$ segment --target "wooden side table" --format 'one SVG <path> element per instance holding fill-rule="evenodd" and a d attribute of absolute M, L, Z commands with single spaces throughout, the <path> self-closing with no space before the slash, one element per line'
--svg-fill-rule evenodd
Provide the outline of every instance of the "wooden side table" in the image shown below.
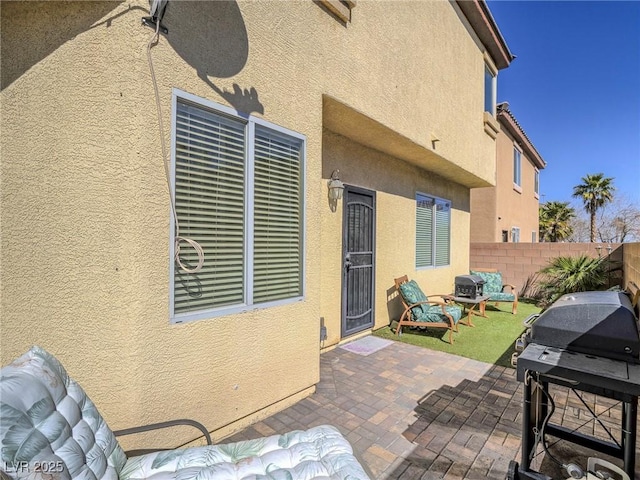
<path fill-rule="evenodd" d="M 456 296 L 453 294 L 443 297 L 448 301 L 453 302 L 459 305 L 463 308 L 463 316 L 466 310 L 468 310 L 467 323 L 460 322 L 471 327 L 475 326 L 472 322 L 472 316 L 477 315 L 487 319 L 485 311 L 486 304 L 489 297 L 488 295 L 482 296 L 477 296 L 474 298 Z"/>

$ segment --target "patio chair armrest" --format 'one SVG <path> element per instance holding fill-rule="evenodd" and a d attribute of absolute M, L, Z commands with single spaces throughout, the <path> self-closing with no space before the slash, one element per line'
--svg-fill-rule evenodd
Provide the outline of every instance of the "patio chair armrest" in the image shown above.
<path fill-rule="evenodd" d="M 409 309 L 419 305 L 425 304 L 436 305 L 446 306 L 446 303 L 442 301 L 426 300 L 428 301 L 424 301 L 413 304 L 408 307 Z"/>
<path fill-rule="evenodd" d="M 429 295 L 428 294 L 427 299 L 434 297 L 438 297 L 442 299 L 446 302 L 451 300 L 452 296 L 451 294 L 432 294 L 434 295 Z"/>
<path fill-rule="evenodd" d="M 428 301 L 424 301 L 413 304 L 408 305 L 403 312 L 400 318 L 400 322 L 401 321 L 406 317 L 409 312 L 411 312 L 411 309 L 417 306 L 425 304 L 436 305 L 441 306 L 444 313 L 444 307 L 447 305 L 443 302 L 431 301 L 426 300 Z"/>
<path fill-rule="evenodd" d="M 162 422 L 119 430 L 113 432 L 116 437 L 140 433 L 160 429 L 186 425 L 191 426 L 199 430 L 203 435 L 207 442 L 207 445 L 213 445 L 212 440 L 208 431 L 204 425 L 196 421 L 188 419 L 177 419 L 168 421 Z M 136 456 L 148 453 L 155 452 L 168 449 L 157 448 L 155 449 L 148 449 L 132 450 L 125 453 L 129 456 Z"/>

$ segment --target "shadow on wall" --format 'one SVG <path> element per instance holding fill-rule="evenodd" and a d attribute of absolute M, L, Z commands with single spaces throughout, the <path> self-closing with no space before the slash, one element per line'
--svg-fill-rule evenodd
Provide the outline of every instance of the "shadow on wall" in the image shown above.
<path fill-rule="evenodd" d="M 212 81 L 210 77 L 229 78 L 241 72 L 247 62 L 249 48 L 247 31 L 239 7 L 235 1 L 201 1 L 187 2 L 171 0 L 162 23 L 169 29 L 169 34 L 163 37 L 180 57 L 219 95 L 240 112 L 249 113 L 253 112 L 264 113 L 264 107 L 260 102 L 255 87 L 244 88 L 234 82 L 232 90 L 221 88 Z M 139 24 L 142 17 L 148 15 L 148 9 L 137 6 L 123 6 L 121 1 L 95 2 L 3 2 L 1 12 L 0 37 L 1 52 L 0 59 L 0 91 L 10 85 L 27 71 L 68 41 L 88 30 L 100 27 L 109 28 L 114 21 L 121 17 L 128 17 L 128 21 Z"/>
<path fill-rule="evenodd" d="M 198 1 L 192 2 L 170 1 L 163 23 L 169 29 L 169 33 L 165 38 L 177 54 L 196 71 L 199 77 L 238 111 L 249 114 L 253 112 L 264 113 L 264 108 L 258 97 L 258 93 L 254 87 L 244 88 L 234 82 L 232 90 L 221 88 L 212 81 L 210 77 L 225 78 L 232 77 L 242 71 L 248 60 L 249 46 L 246 27 L 239 8 L 235 1 Z"/>
<path fill-rule="evenodd" d="M 399 321 L 404 311 L 404 307 L 401 299 L 395 285 L 387 289 L 386 293 L 387 303 L 387 308 L 390 325 L 395 321 Z"/>
<path fill-rule="evenodd" d="M 28 70 L 68 41 L 85 31 L 100 25 L 110 26 L 112 20 L 134 10 L 145 11 L 140 7 L 131 7 L 118 13 L 97 25 L 96 23 L 121 5 L 122 1 L 104 2 L 56 2 L 44 1 L 42 2 L 3 2 L 1 10 L 0 37 L 1 52 L 0 57 L 0 90 L 4 90 Z"/>

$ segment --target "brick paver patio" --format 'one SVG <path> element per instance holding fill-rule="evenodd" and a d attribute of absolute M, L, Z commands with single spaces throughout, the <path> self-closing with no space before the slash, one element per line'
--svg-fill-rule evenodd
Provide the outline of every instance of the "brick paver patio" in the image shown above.
<path fill-rule="evenodd" d="M 515 370 L 401 343 L 394 342 L 387 347 L 368 356 L 358 355 L 339 348 L 321 355 L 321 380 L 314 394 L 291 407 L 251 426 L 226 440 L 237 441 L 330 423 L 339 428 L 351 443 L 356 454 L 374 479 L 505 479 L 510 459 L 519 460 L 522 389 L 515 377 Z M 587 417 L 585 407 L 565 389 L 556 388 L 551 390 L 558 408 L 551 421 L 573 427 L 581 427 L 580 431 L 604 438 L 601 426 Z M 602 421 L 619 432 L 619 407 L 607 410 L 614 402 L 587 394 L 586 401 L 599 413 L 603 413 Z M 534 463 L 535 468 L 555 478 L 564 478 L 550 461 L 540 454 Z M 555 451 L 560 452 L 569 445 L 569 453 L 579 457 L 581 452 L 572 445 L 562 441 Z M 579 458 L 581 464 L 586 467 L 586 459 Z"/>

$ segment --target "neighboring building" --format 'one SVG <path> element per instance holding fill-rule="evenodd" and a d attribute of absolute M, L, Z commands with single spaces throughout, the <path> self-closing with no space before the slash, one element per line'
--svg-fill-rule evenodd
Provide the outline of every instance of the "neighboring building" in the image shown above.
<path fill-rule="evenodd" d="M 540 187 L 539 173 L 547 165 L 510 110 L 507 103 L 497 104 L 497 116 L 500 126 L 496 142 L 497 165 L 495 186 L 472 189 L 471 194 L 471 242 L 538 242 L 539 208 Z"/>
<path fill-rule="evenodd" d="M 184 416 L 200 420 L 221 437 L 310 394 L 319 380 L 319 353 L 348 337 L 387 325 L 397 313 L 392 280 L 406 273 L 431 293 L 452 290 L 454 277 L 469 268 L 470 189 L 494 185 L 497 123 L 495 116 L 496 74 L 513 59 L 484 1 L 340 2 L 171 1 L 162 22 L 169 30 L 151 50 L 153 75 L 146 54 L 152 31 L 140 24 L 149 7 L 147 0 L 127 2 L 3 2 L 1 11 L 2 199 L 1 211 L 2 359 L 3 365 L 36 343 L 56 354 L 90 394 L 114 429 Z M 202 271 L 187 274 L 174 263 L 176 227 L 171 212 L 161 139 L 166 141 L 170 185 L 174 188 L 181 235 L 200 242 L 206 258 Z M 346 184 L 343 200 L 332 202 L 327 188 L 332 174 Z M 192 269 L 198 261 L 193 249 L 182 241 L 180 258 Z M 153 81 L 157 82 L 164 130 L 160 133 Z M 170 439 L 173 444 L 189 439 L 188 432 Z"/>

